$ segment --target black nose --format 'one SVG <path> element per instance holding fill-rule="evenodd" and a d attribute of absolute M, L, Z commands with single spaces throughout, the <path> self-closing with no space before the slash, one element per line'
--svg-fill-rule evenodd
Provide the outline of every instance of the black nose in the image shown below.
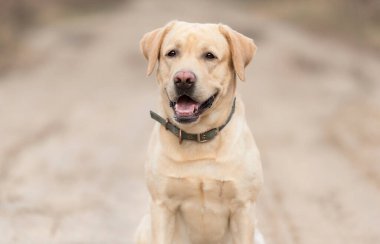
<path fill-rule="evenodd" d="M 177 89 L 182 90 L 187 90 L 193 87 L 195 82 L 196 82 L 196 77 L 194 73 L 190 71 L 178 71 L 174 76 L 174 82 Z"/>

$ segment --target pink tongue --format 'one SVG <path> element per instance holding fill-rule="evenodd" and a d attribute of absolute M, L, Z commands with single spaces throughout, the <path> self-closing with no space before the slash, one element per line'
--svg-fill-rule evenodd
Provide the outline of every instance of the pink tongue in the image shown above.
<path fill-rule="evenodd" d="M 200 105 L 195 102 L 190 100 L 179 100 L 176 104 L 175 106 L 175 110 L 178 115 L 185 116 L 193 115 L 198 109 L 199 106 Z"/>

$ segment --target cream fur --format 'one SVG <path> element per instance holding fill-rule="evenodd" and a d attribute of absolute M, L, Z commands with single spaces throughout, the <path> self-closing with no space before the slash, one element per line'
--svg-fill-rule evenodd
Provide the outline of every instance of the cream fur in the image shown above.
<path fill-rule="evenodd" d="M 236 92 L 236 75 L 241 79 L 245 79 L 244 70 L 254 55 L 256 48 L 252 40 L 224 25 L 208 24 L 196 24 L 174 21 L 145 35 L 141 42 L 141 49 L 148 62 L 148 74 L 152 73 L 158 62 L 157 75 L 161 99 L 161 115 L 169 118 L 172 123 L 189 133 L 200 133 L 219 126 L 225 122 L 230 112 L 233 99 L 236 95 L 236 110 L 231 121 L 217 137 L 206 143 L 186 141 L 179 145 L 177 138 L 157 123 L 153 130 L 149 145 L 148 153 L 149 157 L 146 166 L 146 179 L 151 198 L 150 213 L 144 217 L 136 233 L 136 243 L 141 244 L 243 244 L 262 243 L 261 233 L 255 236 L 255 203 L 263 181 L 260 156 L 245 119 L 243 102 Z M 181 69 L 191 69 L 198 77 L 195 92 L 197 100 L 204 101 L 218 91 L 218 96 L 211 108 L 204 112 L 196 122 L 189 124 L 180 124 L 174 121 L 173 112 L 169 105 L 169 98 L 175 96 L 173 81 L 173 75 Z M 218 57 L 215 61 L 205 60 L 201 55 L 206 51 L 211 51 Z M 169 58 L 164 55 L 173 48 L 180 52 L 177 58 Z"/>

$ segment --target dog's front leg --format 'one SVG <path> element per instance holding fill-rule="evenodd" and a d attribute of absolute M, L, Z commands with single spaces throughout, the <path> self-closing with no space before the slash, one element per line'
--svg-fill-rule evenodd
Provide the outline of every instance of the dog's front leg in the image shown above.
<path fill-rule="evenodd" d="M 160 202 L 153 202 L 151 205 L 152 228 L 152 244 L 172 244 L 175 228 L 175 213 L 168 208 L 164 203 Z"/>
<path fill-rule="evenodd" d="M 254 233 L 253 210 L 251 206 L 251 203 L 247 203 L 242 206 L 238 208 L 232 213 L 230 221 L 230 226 L 234 244 L 252 244 L 253 242 Z"/>

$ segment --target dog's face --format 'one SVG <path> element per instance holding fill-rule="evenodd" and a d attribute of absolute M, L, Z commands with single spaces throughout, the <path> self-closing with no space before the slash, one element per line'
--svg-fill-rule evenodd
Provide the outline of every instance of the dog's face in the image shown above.
<path fill-rule="evenodd" d="M 159 62 L 157 77 L 165 104 L 164 110 L 179 123 L 196 123 L 201 116 L 211 113 L 219 101 L 234 95 L 236 74 L 243 80 L 245 67 L 251 60 L 255 52 L 256 48 L 252 40 L 223 25 L 209 24 L 194 24 L 176 21 L 146 34 L 141 41 L 141 48 L 148 61 L 148 75 L 152 72 L 157 61 Z"/>

